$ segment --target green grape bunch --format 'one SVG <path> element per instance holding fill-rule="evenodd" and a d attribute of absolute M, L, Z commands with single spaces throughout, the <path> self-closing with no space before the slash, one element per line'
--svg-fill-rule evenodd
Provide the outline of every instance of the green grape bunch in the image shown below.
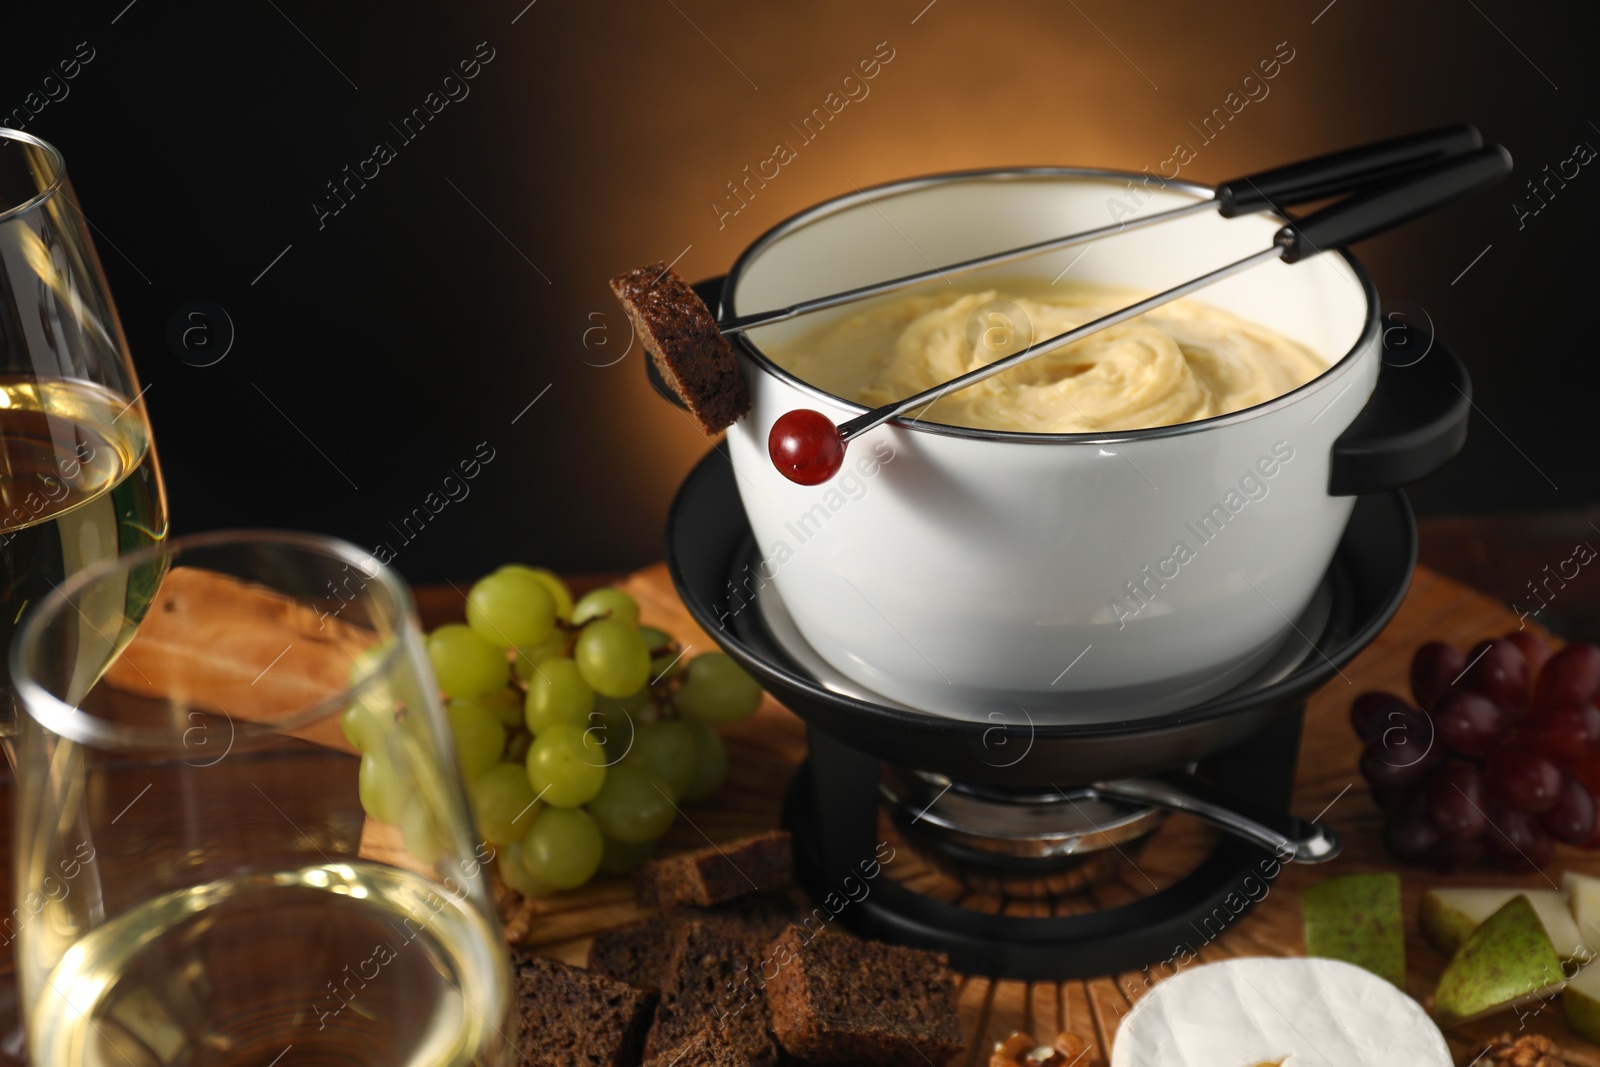
<path fill-rule="evenodd" d="M 498 851 L 496 871 L 507 887 L 532 898 L 581 887 L 597 874 L 626 875 L 648 859 L 685 804 L 704 801 L 720 791 L 728 777 L 728 756 L 718 729 L 753 716 L 763 700 L 759 684 L 721 651 L 693 654 L 663 629 L 641 623 L 640 605 L 627 591 L 613 587 L 597 588 L 576 599 L 560 577 L 546 569 L 510 563 L 476 581 L 466 595 L 465 622 L 442 625 L 427 635 L 426 648 L 445 706 L 456 757 L 479 835 Z M 385 737 L 397 720 L 369 698 L 345 713 L 345 736 L 361 753 L 358 794 L 368 817 L 397 826 L 418 859 L 431 863 L 433 812 L 408 784 L 407 767 L 397 764 Z"/>

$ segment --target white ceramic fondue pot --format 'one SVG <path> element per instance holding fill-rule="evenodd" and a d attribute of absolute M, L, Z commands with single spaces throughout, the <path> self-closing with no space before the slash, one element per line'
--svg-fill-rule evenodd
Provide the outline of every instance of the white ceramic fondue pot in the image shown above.
<path fill-rule="evenodd" d="M 1195 297 L 1304 343 L 1328 364 L 1326 372 L 1288 394 L 1246 410 L 1191 423 L 1135 431 L 1048 435 L 893 421 L 850 443 L 841 474 L 814 488 L 791 483 L 768 460 L 767 437 L 774 420 L 794 408 L 813 407 L 840 423 L 867 409 L 802 382 L 773 363 L 763 349 L 817 327 L 824 313 L 756 330 L 735 341 L 753 409 L 727 432 L 728 449 L 761 561 L 729 586 L 728 611 L 750 610 L 758 590 L 770 584 L 814 652 L 855 683 L 899 703 L 940 715 L 981 719 L 992 707 L 1022 708 L 1037 721 L 1091 721 L 1152 715 L 1197 703 L 1228 689 L 1263 664 L 1288 634 L 1324 576 L 1359 492 L 1386 488 L 1425 473 L 1458 449 L 1465 423 L 1451 441 L 1423 432 L 1397 450 L 1391 434 L 1366 478 L 1342 476 L 1333 459 L 1336 443 L 1372 398 L 1383 358 L 1377 295 L 1363 269 L 1346 253 L 1327 253 L 1293 265 L 1273 261 L 1207 289 Z M 1094 170 L 1030 169 L 956 174 L 901 182 L 832 200 L 775 226 L 744 252 L 723 283 L 720 316 L 749 313 L 987 253 L 1210 197 L 1210 189 L 1186 184 L 1146 187 L 1147 176 Z M 1008 266 L 992 277 L 1085 282 L 1157 291 L 1271 245 L 1283 217 L 1200 214 Z M 1345 448 L 1358 466 L 1364 444 Z"/>

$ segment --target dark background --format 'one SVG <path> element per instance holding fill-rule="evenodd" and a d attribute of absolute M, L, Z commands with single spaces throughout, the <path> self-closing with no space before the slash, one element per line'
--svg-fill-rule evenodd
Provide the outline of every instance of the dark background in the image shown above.
<path fill-rule="evenodd" d="M 1600 140 L 1592 40 L 1566 8 L 1491 0 L 1118 4 L 1103 0 L 924 0 L 766 4 L 703 0 L 477 2 L 462 6 L 259 0 L 224 6 L 116 0 L 82 5 L 17 5 L 5 15 L 0 112 L 62 148 L 117 297 L 157 434 L 177 532 L 224 526 L 296 526 L 397 549 L 396 566 L 414 581 L 468 577 L 512 557 L 568 570 L 624 569 L 659 558 L 663 517 L 676 485 L 708 445 L 686 419 L 653 397 L 604 279 L 627 266 L 672 257 L 690 279 L 719 273 L 768 226 L 819 200 L 875 183 L 933 171 L 1021 164 L 1154 167 L 1285 41 L 1294 58 L 1181 175 L 1210 182 L 1316 152 L 1451 121 L 1471 120 L 1518 158 L 1515 182 L 1359 248 L 1389 306 L 1433 327 L 1472 367 L 1478 408 L 1465 454 L 1412 492 L 1424 514 L 1589 508 L 1596 500 L 1591 279 L 1600 162 L 1589 164 L 1537 213 L 1523 182 Z M 713 205 L 745 164 L 755 164 L 882 42 L 895 54 L 869 88 L 737 215 L 719 221 Z M 236 336 L 220 363 L 194 367 L 167 338 L 175 312 L 196 299 L 224 308 Z M 409 545 L 392 529 L 462 461 L 493 450 L 466 499 L 448 504 Z M 392 128 L 475 53 L 490 60 L 411 142 Z M 312 207 L 381 140 L 397 153 L 336 215 Z M 66 82 L 60 63 L 93 52 Z"/>

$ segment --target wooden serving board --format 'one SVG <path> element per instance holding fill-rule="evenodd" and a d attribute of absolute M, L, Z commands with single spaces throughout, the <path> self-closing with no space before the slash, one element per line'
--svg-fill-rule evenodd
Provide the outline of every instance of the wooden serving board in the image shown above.
<path fill-rule="evenodd" d="M 1372 688 L 1404 693 L 1411 651 L 1425 640 L 1438 638 L 1463 646 L 1516 628 L 1516 616 L 1502 604 L 1421 567 L 1395 620 L 1376 641 L 1310 701 L 1304 728 L 1293 812 L 1326 821 L 1344 837 L 1344 852 L 1336 861 L 1315 867 L 1287 864 L 1263 901 L 1198 951 L 1201 962 L 1243 956 L 1287 956 L 1304 954 L 1300 900 L 1303 889 L 1331 876 L 1400 869 L 1407 917 L 1408 992 L 1426 1003 L 1447 960 L 1423 941 L 1416 929 L 1416 910 L 1425 891 L 1439 885 L 1516 885 L 1532 889 L 1558 887 L 1562 869 L 1600 873 L 1600 855 L 1562 846 L 1547 871 L 1515 876 L 1483 868 L 1450 876 L 1396 865 L 1380 845 L 1381 817 L 1356 769 L 1359 747 L 1346 716 L 1353 697 Z M 963 1065 L 986 1065 L 994 1042 L 1019 1029 L 1047 1046 L 1062 1029 L 1086 1039 L 1093 1051 L 1081 1062 L 1105 1064 L 1120 1019 L 1153 980 L 1137 972 L 1064 983 L 1003 981 L 968 975 L 960 981 L 961 1016 L 971 1040 Z M 731 763 L 730 783 L 712 801 L 691 807 L 663 841 L 663 851 L 699 847 L 777 825 L 783 792 L 805 753 L 802 721 L 768 698 L 754 718 L 724 730 Z M 545 954 L 582 965 L 593 933 L 641 918 L 630 879 L 602 877 L 578 891 L 526 904 L 518 931 L 523 943 Z M 666 629 L 688 645 L 690 656 L 716 647 L 682 607 L 663 564 L 637 572 L 621 584 L 640 601 L 644 622 Z M 1600 1066 L 1600 1049 L 1576 1037 L 1565 1024 L 1558 1001 L 1526 1020 L 1527 1030 L 1548 1035 L 1564 1048 L 1570 1062 Z M 1160 882 L 1166 873 L 1150 864 L 1185 862 L 1181 846 L 1140 865 L 1145 869 L 1093 891 L 1092 905 L 1106 907 L 1149 892 L 1146 875 Z M 1447 1035 L 1459 1064 L 1474 1061 L 1492 1035 L 1517 1030 L 1518 1018 L 1507 1013 L 1453 1030 Z M 424 600 L 429 626 L 460 616 L 460 597 Z M 996 900 L 987 905 L 1023 913 L 1042 904 Z M 895 864 L 918 862 L 903 848 Z"/>

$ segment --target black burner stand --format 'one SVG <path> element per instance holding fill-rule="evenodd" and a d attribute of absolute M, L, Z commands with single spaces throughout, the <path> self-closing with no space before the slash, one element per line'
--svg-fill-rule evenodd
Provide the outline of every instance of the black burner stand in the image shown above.
<path fill-rule="evenodd" d="M 1240 916 L 1269 892 L 1282 864 L 1277 856 L 1230 835 L 1223 835 L 1214 850 L 1195 870 L 1167 888 L 1127 905 L 1086 914 L 1040 917 L 994 914 L 960 907 L 917 894 L 889 877 L 896 860 L 879 834 L 879 761 L 808 725 L 809 753 L 785 796 L 784 822 L 794 835 L 798 879 L 817 905 L 816 920 L 829 916 L 863 936 L 945 952 L 957 972 L 1023 980 L 1066 980 L 1179 964 L 1237 922 Z M 1304 707 L 1243 742 L 1176 777 L 1184 787 L 1272 825 L 1283 825 L 1291 801 Z"/>

